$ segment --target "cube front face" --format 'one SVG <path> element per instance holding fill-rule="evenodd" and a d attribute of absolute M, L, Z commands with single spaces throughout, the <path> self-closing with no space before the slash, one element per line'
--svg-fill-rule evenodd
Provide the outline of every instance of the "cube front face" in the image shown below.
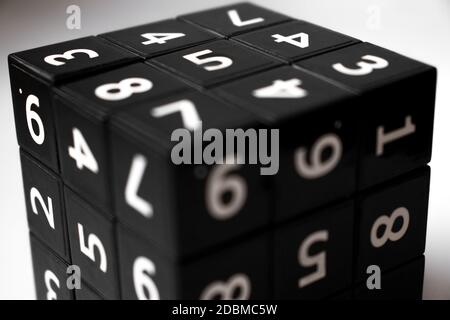
<path fill-rule="evenodd" d="M 420 258 L 424 252 L 429 186 L 429 167 L 433 124 L 436 69 L 376 46 L 303 21 L 295 20 L 247 2 L 158 22 L 13 54 L 9 56 L 11 84 L 18 140 L 20 146 L 38 299 L 332 299 L 337 297 L 388 298 L 396 295 L 395 282 L 405 289 L 399 271 L 403 266 L 420 278 Z M 375 295 L 364 289 L 368 266 L 378 266 L 389 285 Z M 68 264 L 79 265 L 82 275 L 81 290 L 65 290 Z M 246 146 L 245 152 L 224 149 L 229 129 L 242 133 Z M 271 164 L 247 163 L 261 148 L 272 151 Z M 421 282 L 416 284 L 407 298 L 417 297 Z M 216 161 L 222 156 L 222 160 L 239 159 L 244 161 L 231 164 Z M 264 147 L 260 141 L 263 130 L 268 138 Z M 225 144 L 221 147 L 211 148 L 218 138 Z M 207 152 L 213 160 L 205 161 Z"/>
<path fill-rule="evenodd" d="M 211 300 L 215 299 L 224 300 L 232 300 L 267 299 L 271 297 L 270 287 L 269 254 L 268 248 L 269 244 L 269 237 L 263 237 L 251 238 L 238 245 L 231 246 L 222 251 L 200 259 L 180 265 L 175 264 L 165 256 L 161 255 L 142 238 L 136 236 L 126 228 L 120 227 L 118 233 L 119 251 L 121 255 L 122 266 L 121 271 L 121 282 L 123 299 L 157 300 L 162 299 L 168 299 Z"/>

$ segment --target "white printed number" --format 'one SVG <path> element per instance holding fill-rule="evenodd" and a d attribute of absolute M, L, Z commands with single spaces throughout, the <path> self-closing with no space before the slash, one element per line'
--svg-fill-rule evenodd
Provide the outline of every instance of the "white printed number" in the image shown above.
<path fill-rule="evenodd" d="M 247 20 L 242 20 L 239 15 L 237 11 L 238 10 L 229 10 L 227 13 L 231 21 L 235 26 L 240 27 L 246 26 L 254 24 L 263 22 L 265 20 L 261 17 L 259 17 Z"/>
<path fill-rule="evenodd" d="M 159 300 L 160 298 L 159 292 L 157 287 L 155 283 L 151 277 L 156 275 L 156 268 L 153 262 L 147 258 L 142 256 L 135 259 L 133 266 L 133 278 L 135 291 L 138 299 L 141 300 Z"/>
<path fill-rule="evenodd" d="M 154 84 L 149 80 L 144 78 L 132 77 L 134 78 L 127 78 L 117 83 L 110 83 L 104 84 L 100 86 L 95 89 L 95 94 L 98 98 L 109 101 L 117 101 L 129 98 L 132 94 L 141 93 L 151 90 Z"/>
<path fill-rule="evenodd" d="M 385 128 L 382 126 L 377 127 L 377 138 L 376 155 L 381 157 L 384 153 L 384 148 L 386 144 L 391 143 L 402 138 L 403 138 L 416 132 L 416 125 L 412 121 L 412 117 L 408 115 L 405 119 L 405 123 L 403 127 L 392 131 L 385 134 Z"/>
<path fill-rule="evenodd" d="M 46 205 L 42 196 L 40 192 L 34 187 L 32 187 L 30 191 L 30 198 L 32 210 L 34 214 L 38 215 L 36 200 L 39 202 L 43 210 L 49 224 L 52 229 L 55 229 L 53 209 L 52 200 L 50 197 L 47 197 L 47 205 Z"/>
<path fill-rule="evenodd" d="M 389 66 L 389 62 L 382 58 L 376 56 L 370 55 L 366 55 L 361 58 L 364 61 L 357 62 L 356 65 L 359 68 L 349 68 L 345 66 L 341 63 L 336 63 L 332 65 L 335 70 L 343 74 L 353 76 L 362 76 L 367 75 L 371 73 L 377 69 L 383 69 Z"/>
<path fill-rule="evenodd" d="M 39 98 L 34 95 L 29 95 L 26 100 L 26 116 L 28 129 L 31 136 L 33 140 L 36 144 L 41 145 L 45 140 L 45 133 L 43 124 L 42 120 L 37 112 L 30 109 L 33 105 L 39 108 L 40 107 L 39 102 Z M 33 125 L 33 120 L 37 125 L 37 133 Z"/>
<path fill-rule="evenodd" d="M 309 253 L 311 246 L 318 242 L 324 242 L 328 241 L 329 235 L 328 230 L 322 230 L 313 233 L 306 238 L 302 243 L 299 249 L 298 258 L 299 264 L 303 267 L 307 268 L 311 267 L 316 266 L 316 270 L 312 273 L 299 279 L 298 284 L 299 288 L 305 287 L 326 277 L 326 252 L 324 251 L 316 254 L 312 256 Z"/>
<path fill-rule="evenodd" d="M 143 155 L 137 154 L 133 158 L 125 190 L 125 199 L 127 204 L 140 213 L 145 217 L 149 218 L 153 216 L 153 209 L 152 204 L 142 198 L 138 195 L 138 191 L 144 174 L 147 166 L 147 159 Z"/>
<path fill-rule="evenodd" d="M 173 113 L 180 112 L 183 124 L 185 128 L 192 131 L 198 129 L 202 123 L 198 113 L 195 106 L 191 101 L 187 100 L 180 100 L 175 102 L 160 106 L 157 107 L 151 110 L 151 115 L 157 118 L 164 117 Z"/>
<path fill-rule="evenodd" d="M 309 35 L 305 33 L 301 32 L 303 33 L 292 34 L 294 35 L 284 36 L 279 34 L 275 34 L 271 37 L 275 39 L 274 41 L 278 43 L 285 42 L 289 44 L 303 49 L 309 47 Z M 298 39 L 300 40 L 295 40 Z"/>
<path fill-rule="evenodd" d="M 237 214 L 241 210 L 245 203 L 247 198 L 247 185 L 245 180 L 240 176 L 236 174 L 225 175 L 230 171 L 239 169 L 240 165 L 235 160 L 234 164 L 228 159 L 224 162 L 230 164 L 217 164 L 212 170 L 208 178 L 206 185 L 206 207 L 211 216 L 218 220 L 226 220 L 231 218 Z M 228 193 L 230 199 L 228 201 L 224 201 L 224 196 Z"/>
<path fill-rule="evenodd" d="M 100 255 L 100 270 L 105 273 L 107 272 L 107 259 L 105 250 L 103 245 L 100 239 L 94 234 L 89 234 L 87 238 L 88 242 L 86 247 L 85 241 L 84 228 L 82 224 L 78 223 L 78 232 L 80 247 L 81 252 L 94 262 L 96 261 L 95 256 L 96 247 Z"/>
<path fill-rule="evenodd" d="M 75 59 L 74 54 L 81 53 L 88 55 L 89 58 L 95 58 L 99 56 L 98 53 L 92 50 L 88 49 L 73 49 L 75 50 L 70 50 L 65 52 L 62 54 L 57 54 L 46 56 L 44 59 L 45 62 L 51 65 L 56 66 L 60 66 L 65 65 L 65 62 L 59 61 L 56 59 L 70 60 Z"/>
<path fill-rule="evenodd" d="M 212 300 L 216 298 L 220 297 L 220 300 L 246 300 L 250 299 L 251 291 L 251 284 L 250 280 L 247 275 L 242 273 L 238 273 L 229 278 L 227 282 L 217 281 L 210 284 L 205 288 L 200 297 L 200 300 Z"/>
<path fill-rule="evenodd" d="M 85 167 L 94 173 L 98 173 L 99 169 L 98 164 L 89 146 L 83 136 L 80 130 L 74 127 L 72 131 L 73 137 L 74 146 L 71 146 L 68 148 L 69 156 L 75 160 L 77 168 L 81 170 Z"/>
<path fill-rule="evenodd" d="M 230 58 L 222 56 L 215 56 L 200 58 L 205 55 L 213 53 L 209 49 L 185 55 L 182 57 L 200 66 L 205 65 L 204 69 L 208 71 L 214 71 L 224 69 L 229 67 L 234 63 Z"/>
<path fill-rule="evenodd" d="M 379 248 L 385 245 L 389 241 L 395 242 L 401 239 L 406 233 L 408 229 L 410 218 L 409 211 L 404 207 L 400 207 L 395 209 L 390 216 L 384 215 L 379 217 L 374 223 L 372 227 L 370 235 L 370 239 L 372 244 L 375 248 Z M 402 219 L 402 225 L 400 229 L 394 232 L 393 229 L 395 221 L 400 218 Z M 378 231 L 381 226 L 385 227 L 383 233 L 379 238 Z"/>
<path fill-rule="evenodd" d="M 324 176 L 333 170 L 339 162 L 342 156 L 342 143 L 340 138 L 335 134 L 330 133 L 322 136 L 313 144 L 310 156 L 309 163 L 306 161 L 307 150 L 302 147 L 297 149 L 294 156 L 295 160 L 295 167 L 299 175 L 306 179 L 315 179 Z M 323 152 L 328 149 L 331 150 L 331 154 L 329 158 L 325 160 L 322 160 Z"/>
<path fill-rule="evenodd" d="M 142 42 L 142 44 L 146 45 L 157 44 L 165 44 L 167 41 L 185 36 L 185 34 L 183 33 L 145 33 L 140 35 L 148 40 Z"/>
<path fill-rule="evenodd" d="M 302 80 L 295 78 L 287 80 L 283 80 L 279 79 L 273 81 L 271 85 L 265 87 L 259 88 L 253 91 L 253 96 L 257 98 L 272 98 L 279 99 L 277 98 L 286 99 L 296 99 L 305 97 L 308 93 L 305 89 L 301 88 Z"/>
<path fill-rule="evenodd" d="M 58 289 L 60 288 L 60 284 L 59 280 L 55 274 L 51 271 L 50 270 L 46 270 L 44 274 L 44 280 L 47 291 L 47 300 L 57 300 L 57 294 L 54 290 L 52 286 L 53 283 Z"/>

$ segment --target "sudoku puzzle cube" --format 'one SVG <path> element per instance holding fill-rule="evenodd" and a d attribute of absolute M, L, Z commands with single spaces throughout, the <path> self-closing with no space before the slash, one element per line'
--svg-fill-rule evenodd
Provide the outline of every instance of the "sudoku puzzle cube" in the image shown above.
<path fill-rule="evenodd" d="M 436 69 L 388 50 L 305 21 L 295 19 L 249 3 L 240 3 L 170 19 L 11 54 L 8 58 L 13 102 L 38 299 L 362 299 L 421 299 L 430 172 Z M 81 272 L 80 288 L 68 288 L 66 280 L 72 267 Z M 371 270 L 380 270 L 381 288 L 370 287 Z"/>

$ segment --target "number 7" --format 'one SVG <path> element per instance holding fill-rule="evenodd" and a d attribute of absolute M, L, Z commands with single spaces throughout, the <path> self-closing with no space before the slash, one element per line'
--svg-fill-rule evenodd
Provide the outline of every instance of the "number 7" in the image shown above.
<path fill-rule="evenodd" d="M 201 121 L 195 106 L 191 101 L 187 100 L 182 100 L 160 106 L 153 109 L 150 112 L 153 117 L 159 118 L 176 112 L 180 112 L 182 118 L 183 124 L 185 128 L 192 131 L 197 129 L 201 126 Z"/>

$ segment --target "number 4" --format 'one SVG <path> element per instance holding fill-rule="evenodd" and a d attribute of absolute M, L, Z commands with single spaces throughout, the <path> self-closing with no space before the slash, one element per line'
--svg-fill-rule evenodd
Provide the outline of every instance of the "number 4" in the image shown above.
<path fill-rule="evenodd" d="M 97 174 L 99 170 L 97 161 L 93 155 L 89 146 L 83 136 L 80 130 L 74 127 L 72 131 L 73 133 L 73 138 L 74 146 L 70 146 L 68 149 L 69 155 L 71 158 L 75 159 L 77 168 L 81 170 L 84 167 Z"/>
<path fill-rule="evenodd" d="M 160 44 L 165 44 L 167 41 L 185 36 L 185 34 L 183 33 L 143 33 L 145 34 L 141 34 L 141 36 L 147 39 L 149 40 L 147 40 L 142 42 L 143 45 Z"/>

